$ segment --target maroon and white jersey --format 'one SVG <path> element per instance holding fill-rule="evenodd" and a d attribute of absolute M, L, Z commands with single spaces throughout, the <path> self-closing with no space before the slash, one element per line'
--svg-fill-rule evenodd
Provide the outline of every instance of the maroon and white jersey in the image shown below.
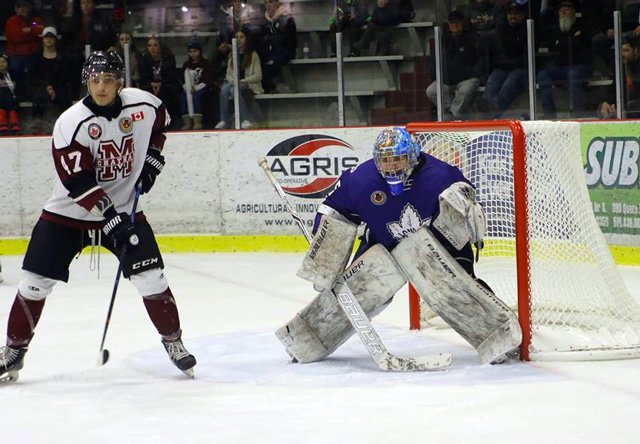
<path fill-rule="evenodd" d="M 165 131 L 170 119 L 165 107 L 159 99 L 150 93 L 134 88 L 125 88 L 120 93 L 121 108 L 119 115 L 115 116 L 118 110 L 116 106 L 112 119 L 96 114 L 86 105 L 86 99 L 73 105 L 58 118 L 53 131 L 52 152 L 58 178 L 52 195 L 45 205 L 42 217 L 59 223 L 87 228 L 98 228 L 104 219 L 93 207 L 107 195 L 113 203 L 117 212 L 130 213 L 135 195 L 135 186 L 143 167 L 149 145 L 162 150 L 166 138 Z"/>

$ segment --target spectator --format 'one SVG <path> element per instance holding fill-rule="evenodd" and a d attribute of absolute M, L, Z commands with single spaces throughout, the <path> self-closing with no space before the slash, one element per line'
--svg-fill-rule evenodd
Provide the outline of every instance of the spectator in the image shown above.
<path fill-rule="evenodd" d="M 162 100 L 168 108 L 173 121 L 179 120 L 179 96 L 181 87 L 177 77 L 176 62 L 175 57 L 170 50 L 162 45 L 157 37 L 153 36 L 147 40 L 146 52 L 143 55 L 138 65 L 140 77 L 139 84 L 140 89 L 150 92 Z"/>
<path fill-rule="evenodd" d="M 6 50 L 6 54 L 11 58 L 10 71 L 12 79 L 16 86 L 15 95 L 20 99 L 25 96 L 25 90 L 26 74 L 29 56 L 39 49 L 39 36 L 44 28 L 44 24 L 40 18 L 31 16 L 31 4 L 25 0 L 18 0 L 15 4 L 15 14 L 7 19 L 5 30 L 7 39 Z"/>
<path fill-rule="evenodd" d="M 218 26 L 220 33 L 218 37 L 216 46 L 211 57 L 213 68 L 213 83 L 217 89 L 219 89 L 225 77 L 227 68 L 227 63 L 231 49 L 232 38 L 238 30 L 244 30 L 246 34 L 255 36 L 259 34 L 263 16 L 259 8 L 255 7 L 240 0 L 233 0 L 230 6 L 221 4 L 218 22 Z"/>
<path fill-rule="evenodd" d="M 240 68 L 238 72 L 240 93 L 239 96 L 239 111 L 242 129 L 247 129 L 253 126 L 247 107 L 247 102 L 252 99 L 253 95 L 262 94 L 264 90 L 261 83 L 262 77 L 260 58 L 251 46 L 251 41 L 246 35 L 244 31 L 237 31 L 236 36 L 240 58 Z M 220 122 L 216 125 L 215 129 L 223 129 L 227 128 L 231 120 L 229 110 L 229 102 L 234 96 L 234 69 L 232 56 L 230 55 L 225 81 L 222 86 L 220 96 Z"/>
<path fill-rule="evenodd" d="M 455 10 L 448 15 L 447 30 L 443 34 L 442 50 L 443 58 L 443 77 L 442 81 L 443 95 L 443 108 L 449 121 L 451 117 L 460 118 L 469 111 L 474 102 L 477 91 L 480 84 L 480 79 L 484 74 L 484 68 L 483 51 L 476 32 L 464 29 L 464 16 L 462 12 Z M 437 103 L 437 82 L 433 81 L 428 87 L 426 91 L 427 96 L 433 103 Z M 432 63 L 432 78 L 435 78 L 435 70 Z"/>
<path fill-rule="evenodd" d="M 233 37 L 238 30 L 243 30 L 250 35 L 255 35 L 259 30 L 262 22 L 260 10 L 242 0 L 232 0 L 230 7 L 222 8 L 223 13 L 219 26 L 220 34 L 218 38 L 218 44 L 226 43 L 230 44 Z"/>
<path fill-rule="evenodd" d="M 614 69 L 614 23 L 613 14 L 616 9 L 617 1 L 613 0 L 582 0 L 582 5 L 580 9 L 583 17 L 589 24 L 593 32 L 592 43 L 593 53 L 596 57 L 594 59 L 594 67 L 597 66 L 603 78 L 604 77 L 610 77 Z M 622 29 L 623 37 L 640 36 L 639 16 L 640 8 L 640 3 L 636 0 L 632 1 L 623 1 L 620 6 L 622 13 Z"/>
<path fill-rule="evenodd" d="M 15 94 L 15 84 L 9 72 L 9 57 L 3 53 L 0 57 L 0 135 L 6 135 L 11 133 L 16 134 L 21 134 L 21 129 L 18 116 L 18 103 Z"/>
<path fill-rule="evenodd" d="M 182 130 L 187 130 L 191 129 L 198 130 L 202 130 L 202 119 L 207 95 L 212 82 L 212 69 L 211 62 L 202 57 L 202 45 L 197 41 L 191 41 L 188 45 L 188 60 L 184 62 L 183 68 L 185 79 L 184 90 L 181 95 L 181 103 L 182 119 L 183 123 Z M 188 102 L 188 95 L 192 96 L 191 97 L 193 108 L 190 113 Z"/>
<path fill-rule="evenodd" d="M 633 36 L 637 38 L 640 37 L 640 3 L 636 0 L 622 0 L 622 17 L 623 25 L 622 23 L 623 31 L 626 36 Z"/>
<path fill-rule="evenodd" d="M 140 78 L 138 68 L 138 63 L 142 55 L 135 45 L 133 40 L 133 36 L 131 32 L 127 30 L 121 30 L 118 35 L 118 39 L 115 50 L 119 54 L 123 61 L 125 60 L 125 45 L 129 44 L 129 73 L 132 86 L 137 87 Z"/>
<path fill-rule="evenodd" d="M 483 38 L 487 38 L 497 27 L 505 22 L 505 15 L 504 8 L 500 5 L 496 4 L 493 0 L 477 0 L 469 4 L 464 11 L 465 18 L 471 28 L 476 30 Z"/>
<path fill-rule="evenodd" d="M 264 0 L 266 9 L 265 14 L 265 19 L 262 24 L 258 41 L 258 50 L 262 66 L 262 81 L 263 89 L 267 92 L 273 92 L 275 89 L 274 79 L 280 72 L 283 66 L 295 57 L 297 44 L 297 32 L 295 20 L 280 2 L 279 0 Z"/>
<path fill-rule="evenodd" d="M 613 49 L 614 37 L 613 13 L 615 9 L 616 0 L 583 0 L 580 9 L 583 18 L 587 22 L 592 33 L 592 46 L 594 67 L 598 66 L 598 70 L 604 78 L 609 76 L 614 62 L 614 53 Z"/>
<path fill-rule="evenodd" d="M 354 44 L 359 41 L 361 31 L 369 14 L 366 4 L 366 0 L 338 0 L 336 7 L 336 15 L 332 15 L 329 20 L 330 32 L 331 57 L 335 57 L 336 51 L 336 41 L 335 34 L 340 30 L 349 42 L 350 52 L 354 52 Z"/>
<path fill-rule="evenodd" d="M 491 64 L 491 72 L 487 80 L 483 97 L 489 103 L 492 113 L 492 118 L 498 118 L 505 112 L 514 101 L 527 87 L 528 83 L 527 56 L 528 44 L 525 20 L 526 14 L 525 6 L 513 0 L 506 8 L 507 22 L 499 25 L 489 40 L 489 53 Z"/>
<path fill-rule="evenodd" d="M 559 28 L 551 34 L 547 43 L 551 54 L 556 54 L 549 67 L 540 71 L 537 76 L 540 90 L 542 106 L 545 118 L 551 119 L 556 118 L 556 107 L 552 87 L 554 82 L 563 81 L 568 81 L 570 111 L 581 113 L 585 108 L 583 89 L 591 72 L 591 34 L 584 20 L 576 18 L 576 7 L 573 1 L 566 0 L 558 3 Z"/>
<path fill-rule="evenodd" d="M 354 56 L 359 56 L 363 50 L 369 47 L 372 41 L 376 38 L 377 44 L 376 55 L 388 55 L 392 52 L 391 47 L 390 28 L 396 26 L 401 23 L 411 21 L 415 15 L 413 7 L 410 0 L 376 0 L 376 4 L 374 5 L 370 20 L 360 40 L 354 44 L 354 50 L 351 55 Z"/>
<path fill-rule="evenodd" d="M 6 23 L 8 18 L 15 14 L 14 5 L 11 1 L 4 1 L 0 3 L 0 35 L 5 35 L 5 29 Z"/>
<path fill-rule="evenodd" d="M 78 98 L 81 87 L 81 80 L 80 75 L 84 61 L 85 45 L 89 45 L 92 51 L 99 51 L 115 50 L 117 39 L 116 33 L 110 18 L 96 10 L 94 0 L 80 0 L 79 5 L 70 17 L 63 21 L 62 36 L 63 51 L 68 59 L 70 66 L 70 71 L 77 74 L 72 76 L 72 95 Z"/>
<path fill-rule="evenodd" d="M 69 86 L 69 76 L 68 65 L 63 55 L 58 51 L 56 44 L 57 32 L 54 27 L 46 27 L 42 33 L 42 46 L 36 53 L 32 54 L 29 60 L 29 89 L 33 105 L 33 118 L 42 119 L 49 105 L 54 104 L 57 109 L 56 117 L 71 105 Z"/>
<path fill-rule="evenodd" d="M 634 37 L 626 37 L 621 47 L 621 56 L 624 67 L 624 97 L 626 114 L 625 118 L 632 118 L 636 119 L 640 117 L 640 62 L 637 39 Z M 607 119 L 616 118 L 616 107 L 614 98 L 615 96 L 615 84 L 613 84 L 610 92 L 610 96 L 608 100 L 601 103 L 598 108 L 599 117 Z"/>
<path fill-rule="evenodd" d="M 90 45 L 92 51 L 109 51 L 114 50 L 117 42 L 117 35 L 113 24 L 108 16 L 96 11 L 95 0 L 80 0 L 80 14 L 75 14 L 72 18 L 72 22 L 74 26 L 73 35 L 74 35 L 76 44 L 81 46 Z"/>

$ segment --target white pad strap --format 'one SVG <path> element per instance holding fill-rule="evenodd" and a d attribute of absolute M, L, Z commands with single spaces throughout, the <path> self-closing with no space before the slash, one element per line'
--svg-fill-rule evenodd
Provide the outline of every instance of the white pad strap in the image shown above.
<path fill-rule="evenodd" d="M 458 251 L 469 242 L 478 244 L 478 248 L 482 248 L 482 240 L 486 231 L 486 217 L 483 208 L 476 200 L 476 193 L 472 186 L 464 182 L 456 182 L 440 194 L 439 199 L 440 211 L 438 216 L 432 224 Z"/>
<path fill-rule="evenodd" d="M 132 275 L 130 278 L 131 283 L 136 287 L 140 295 L 144 297 L 147 296 L 156 295 L 164 292 L 168 287 L 168 282 L 162 269 L 158 268 L 154 268 L 143 272 L 139 274 Z"/>
<path fill-rule="evenodd" d="M 18 292 L 26 299 L 36 301 L 43 300 L 50 294 L 54 286 L 57 282 L 56 280 L 44 277 L 38 274 L 27 271 L 23 271 L 23 276 L 18 285 Z"/>
<path fill-rule="evenodd" d="M 318 291 L 330 290 L 343 272 L 352 252 L 357 230 L 356 225 L 348 221 L 339 220 L 329 216 L 322 215 L 318 229 L 300 268 L 296 274 L 300 277 L 314 283 L 314 288 Z"/>
<path fill-rule="evenodd" d="M 391 253 L 418 293 L 439 316 L 477 350 L 482 362 L 498 362 L 507 354 L 518 348 L 522 340 L 522 333 L 515 314 L 497 297 L 464 270 L 437 240 L 427 227 L 423 226 L 415 233 L 400 242 Z"/>

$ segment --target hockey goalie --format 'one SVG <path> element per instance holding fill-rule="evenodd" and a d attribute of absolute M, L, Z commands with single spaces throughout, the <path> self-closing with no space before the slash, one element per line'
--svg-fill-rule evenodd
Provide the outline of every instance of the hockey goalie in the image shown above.
<path fill-rule="evenodd" d="M 318 294 L 312 301 L 275 333 L 295 362 L 306 363 L 322 360 L 331 354 L 355 332 L 331 291 L 341 275 L 370 318 L 388 306 L 396 292 L 409 281 L 429 307 L 476 349 L 482 363 L 500 363 L 516 355 L 522 340 L 522 333 L 515 314 L 495 296 L 487 284 L 475 277 L 473 245 L 480 251 L 486 224 L 483 208 L 476 200 L 474 188 L 458 169 L 422 152 L 410 134 L 402 128 L 396 127 L 382 130 L 373 146 L 373 158 L 343 173 L 336 188 L 321 205 L 315 219 L 313 240 L 297 274 L 312 283 Z M 353 259 L 347 268 L 360 224 L 364 224 L 365 230 Z"/>

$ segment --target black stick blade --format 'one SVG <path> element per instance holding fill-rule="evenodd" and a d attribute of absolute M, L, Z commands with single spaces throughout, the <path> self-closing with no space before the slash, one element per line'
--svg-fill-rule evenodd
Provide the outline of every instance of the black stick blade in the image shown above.
<path fill-rule="evenodd" d="M 105 350 L 102 350 L 98 357 L 97 361 L 97 365 L 100 366 L 106 364 L 109 359 L 110 355 L 108 350 L 107 349 L 103 349 Z"/>

